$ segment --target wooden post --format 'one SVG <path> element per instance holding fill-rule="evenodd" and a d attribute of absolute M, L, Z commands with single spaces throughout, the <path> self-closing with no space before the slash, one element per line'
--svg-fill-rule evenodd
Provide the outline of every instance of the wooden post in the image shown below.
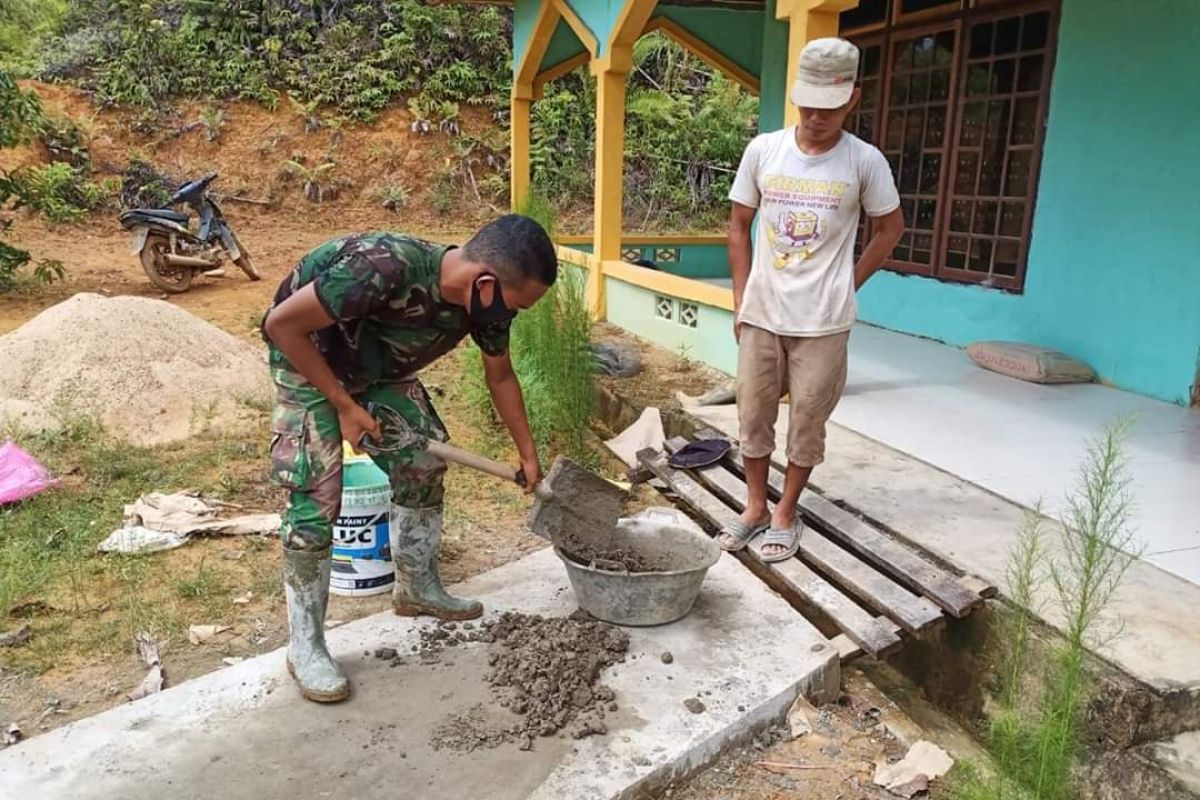
<path fill-rule="evenodd" d="M 511 103 L 511 144 L 510 167 L 510 207 L 515 213 L 526 199 L 530 187 L 531 177 L 531 162 L 530 158 L 531 140 L 530 126 L 531 122 L 532 88 L 527 86 L 514 85 Z"/>

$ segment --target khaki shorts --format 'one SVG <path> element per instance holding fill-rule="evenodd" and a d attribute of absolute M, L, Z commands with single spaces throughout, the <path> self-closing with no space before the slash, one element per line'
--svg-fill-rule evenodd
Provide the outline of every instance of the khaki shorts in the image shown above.
<path fill-rule="evenodd" d="M 737 402 L 740 431 L 740 448 L 743 455 L 752 458 L 768 457 L 775 451 L 775 426 L 780 399 L 786 391 L 789 395 L 789 422 L 787 440 L 788 461 L 799 467 L 811 467 L 823 462 L 825 446 L 825 426 L 840 398 L 846 382 L 848 332 L 816 337 L 796 337 L 782 336 L 744 324 L 740 336 L 737 379 Z"/>

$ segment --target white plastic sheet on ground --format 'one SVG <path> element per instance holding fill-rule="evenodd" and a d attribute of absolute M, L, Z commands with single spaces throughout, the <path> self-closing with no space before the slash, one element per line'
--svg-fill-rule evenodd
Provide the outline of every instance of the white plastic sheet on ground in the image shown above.
<path fill-rule="evenodd" d="M 640 450 L 647 449 L 663 450 L 665 435 L 659 409 L 654 407 L 647 407 L 643 411 L 638 420 L 615 437 L 605 442 L 606 446 L 632 470 L 638 467 L 637 454 Z"/>
<path fill-rule="evenodd" d="M 103 541 L 98 548 L 101 552 L 118 552 L 130 554 L 143 554 L 163 551 L 180 547 L 193 535 L 267 535 L 277 531 L 281 522 L 280 515 L 272 513 L 226 516 L 234 506 L 194 493 L 181 492 L 172 494 L 154 493 L 140 497 L 133 503 L 125 507 L 123 525 Z"/>

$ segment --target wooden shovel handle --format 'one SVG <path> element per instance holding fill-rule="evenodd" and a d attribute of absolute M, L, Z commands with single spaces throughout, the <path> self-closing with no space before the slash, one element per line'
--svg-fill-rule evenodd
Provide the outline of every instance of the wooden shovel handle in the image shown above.
<path fill-rule="evenodd" d="M 524 483 L 521 472 L 509 465 L 498 462 L 446 443 L 430 440 L 427 445 L 427 451 L 445 461 L 458 464 L 520 485 Z"/>

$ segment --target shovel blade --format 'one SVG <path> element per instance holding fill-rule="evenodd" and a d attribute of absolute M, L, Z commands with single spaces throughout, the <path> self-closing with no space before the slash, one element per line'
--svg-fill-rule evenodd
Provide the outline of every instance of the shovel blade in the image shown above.
<path fill-rule="evenodd" d="M 552 496 L 535 499 L 528 524 L 534 533 L 557 544 L 569 538 L 572 533 L 598 533 L 614 529 L 629 497 L 628 493 L 563 456 L 558 456 L 543 483 L 551 490 Z"/>

